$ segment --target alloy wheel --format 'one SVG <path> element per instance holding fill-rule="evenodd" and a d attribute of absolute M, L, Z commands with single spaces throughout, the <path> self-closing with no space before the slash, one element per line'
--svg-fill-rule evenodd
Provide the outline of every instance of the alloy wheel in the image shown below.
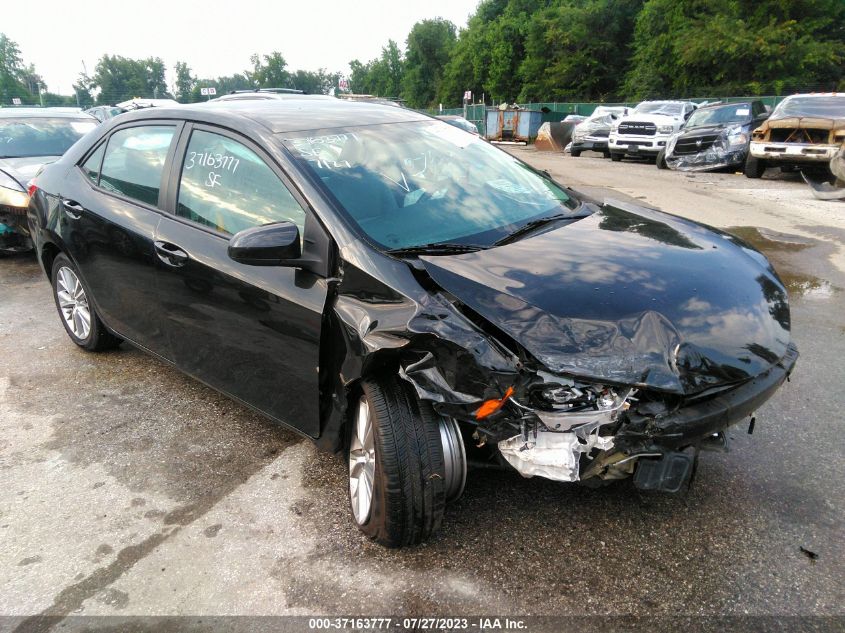
<path fill-rule="evenodd" d="M 349 455 L 349 485 L 351 506 L 356 521 L 360 526 L 367 522 L 371 513 L 374 487 L 375 467 L 375 456 L 374 437 L 370 407 L 365 398 L 361 397 L 358 404 L 358 408 L 350 444 Z"/>
<path fill-rule="evenodd" d="M 56 281 L 56 293 L 61 313 L 68 328 L 76 338 L 83 341 L 88 338 L 91 330 L 91 315 L 86 294 L 79 279 L 73 270 L 68 267 L 63 267 L 58 270 Z"/>

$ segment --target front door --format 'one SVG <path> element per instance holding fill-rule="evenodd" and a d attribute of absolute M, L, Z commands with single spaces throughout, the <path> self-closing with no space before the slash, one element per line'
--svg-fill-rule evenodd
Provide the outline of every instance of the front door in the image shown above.
<path fill-rule="evenodd" d="M 255 145 L 241 137 L 209 127 L 195 126 L 180 144 L 181 162 L 173 168 L 174 191 L 172 212 L 159 223 L 155 240 L 163 264 L 159 277 L 159 290 L 166 315 L 172 356 L 180 368 L 216 388 L 313 437 L 319 436 L 318 360 L 321 325 L 327 291 L 325 278 L 296 268 L 251 266 L 238 263 L 228 257 L 227 250 L 230 236 L 246 228 L 281 221 L 293 221 L 304 235 L 307 213 L 303 204 L 292 194 L 276 165 Z"/>

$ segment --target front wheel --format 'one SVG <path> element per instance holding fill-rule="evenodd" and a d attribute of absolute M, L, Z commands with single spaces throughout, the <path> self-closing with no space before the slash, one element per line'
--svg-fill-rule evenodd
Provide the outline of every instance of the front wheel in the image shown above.
<path fill-rule="evenodd" d="M 458 497 L 462 491 L 466 475 L 466 464 L 463 442 L 455 422 L 438 416 L 428 402 L 420 401 L 411 388 L 396 376 L 384 379 L 364 381 L 361 394 L 354 406 L 348 445 L 349 479 L 349 499 L 354 521 L 362 532 L 375 541 L 389 547 L 399 547 L 421 543 L 439 529 L 446 502 Z"/>
<path fill-rule="evenodd" d="M 581 150 L 571 150 L 571 156 L 574 157 L 580 157 L 581 153 Z"/>
<path fill-rule="evenodd" d="M 610 157 L 613 162 L 620 162 L 625 154 L 620 153 L 612 152 L 611 151 L 610 156 Z"/>
<path fill-rule="evenodd" d="M 103 324 L 90 300 L 90 292 L 81 279 L 76 267 L 65 254 L 59 254 L 54 261 L 51 273 L 54 299 L 64 328 L 74 343 L 87 351 L 103 351 L 115 348 L 120 345 L 121 339 L 110 333 Z"/>
<path fill-rule="evenodd" d="M 665 159 L 665 149 L 659 152 L 656 158 L 656 165 L 658 169 L 664 170 L 669 169 Z"/>
<path fill-rule="evenodd" d="M 757 179 L 762 177 L 767 167 L 765 161 L 757 158 L 749 154 L 746 160 L 744 168 L 745 177 Z"/>

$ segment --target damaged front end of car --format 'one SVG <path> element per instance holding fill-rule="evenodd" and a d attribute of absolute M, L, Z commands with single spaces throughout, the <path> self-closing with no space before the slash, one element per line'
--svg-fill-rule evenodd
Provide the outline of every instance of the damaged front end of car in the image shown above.
<path fill-rule="evenodd" d="M 322 346 L 327 355 L 320 361 L 327 407 L 328 430 L 341 428 L 356 378 L 381 371 L 397 372 L 442 418 L 458 421 L 464 439 L 486 466 L 512 467 L 526 477 L 539 476 L 564 482 L 613 480 L 633 476 L 638 488 L 677 492 L 690 477 L 697 451 L 721 447 L 725 428 L 751 416 L 790 375 L 798 355 L 789 338 L 789 310 L 784 287 L 762 255 L 736 238 L 659 212 L 613 202 L 571 225 L 501 247 L 453 256 L 423 256 L 404 261 L 386 257 L 377 264 L 379 279 L 364 272 L 372 263 L 350 251 L 341 254 L 344 264 L 332 303 L 333 339 Z M 731 269 L 729 280 L 714 273 Z"/>
<path fill-rule="evenodd" d="M 749 142 L 748 130 L 740 124 L 725 128 L 705 130 L 700 132 L 694 129 L 681 131 L 668 140 L 665 155 L 666 166 L 673 170 L 689 172 L 710 171 L 743 165 L 748 154 Z"/>

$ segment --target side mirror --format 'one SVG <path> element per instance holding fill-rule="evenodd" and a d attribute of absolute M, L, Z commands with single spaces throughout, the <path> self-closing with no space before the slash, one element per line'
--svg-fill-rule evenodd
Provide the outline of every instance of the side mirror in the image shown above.
<path fill-rule="evenodd" d="M 228 254 L 231 259 L 242 264 L 261 266 L 297 266 L 301 253 L 301 242 L 298 228 L 293 222 L 280 222 L 246 229 L 235 234 L 230 240 L 228 248 Z"/>

